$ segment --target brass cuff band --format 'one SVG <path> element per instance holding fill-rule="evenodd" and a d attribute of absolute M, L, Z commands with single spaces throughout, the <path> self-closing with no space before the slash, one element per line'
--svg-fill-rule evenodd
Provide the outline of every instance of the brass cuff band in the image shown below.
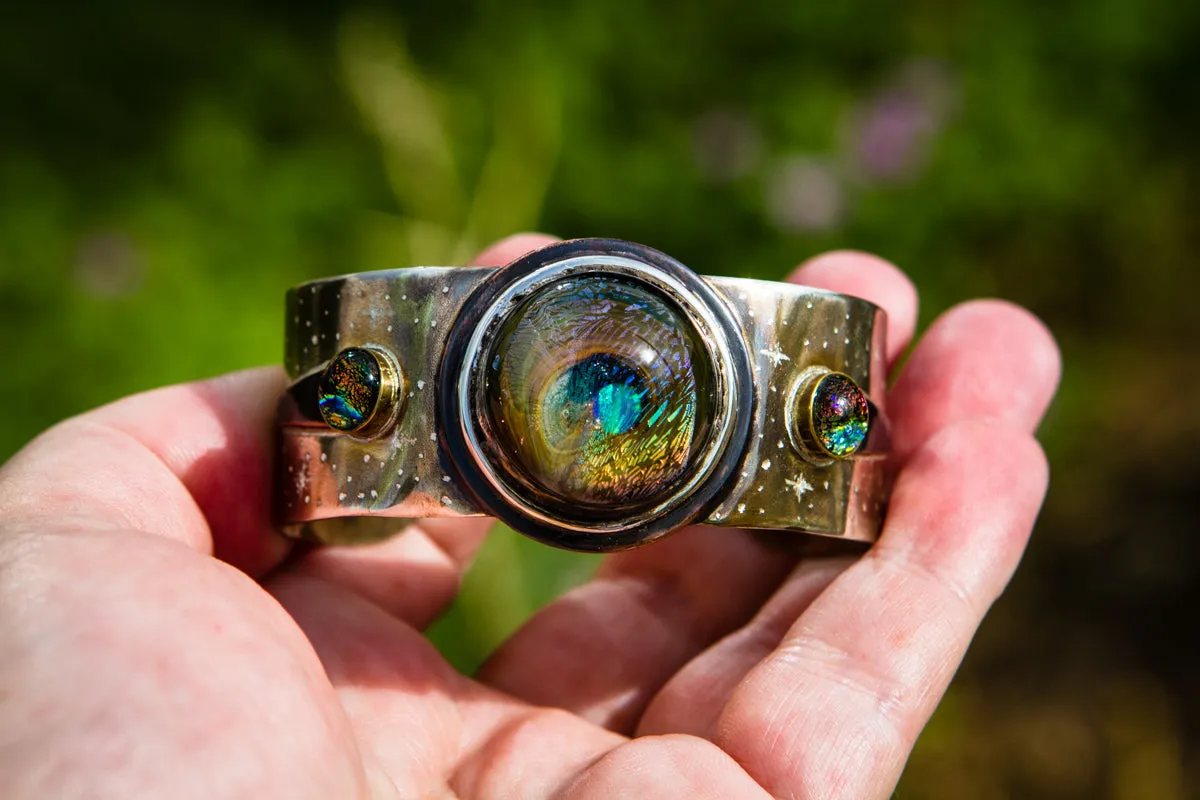
<path fill-rule="evenodd" d="M 464 484 L 461 467 L 444 441 L 448 424 L 438 393 L 455 391 L 453 376 L 441 376 L 451 330 L 468 318 L 461 313 L 484 284 L 499 274 L 494 268 L 420 267 L 349 275 L 305 284 L 288 292 L 285 365 L 293 383 L 280 405 L 277 520 L 285 534 L 330 543 L 374 540 L 400 530 L 400 520 L 499 513 L 480 506 L 479 493 Z M 729 442 L 729 477 L 693 519 L 715 525 L 800 531 L 871 542 L 878 536 L 886 497 L 882 410 L 885 388 L 885 314 L 862 299 L 789 284 L 737 278 L 705 277 L 703 281 L 725 305 L 749 357 L 749 385 L 735 388 L 750 399 L 748 431 L 743 440 Z M 814 438 L 818 433 L 807 420 L 817 382 L 825 375 L 843 375 L 870 396 L 872 417 L 870 439 L 854 458 L 837 458 Z M 318 407 L 333 390 L 323 386 L 342 377 L 326 374 L 338 356 L 356 348 L 374 355 L 377 366 L 366 367 L 380 415 L 350 433 L 331 426 Z M 579 549 L 611 550 L 643 542 L 612 539 L 593 548 L 586 538 L 549 542 Z M 355 422 L 353 402 L 342 411 Z"/>

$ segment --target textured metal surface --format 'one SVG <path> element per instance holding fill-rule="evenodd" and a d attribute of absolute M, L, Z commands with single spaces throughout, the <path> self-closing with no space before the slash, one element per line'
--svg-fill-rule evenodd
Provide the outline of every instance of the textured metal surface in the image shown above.
<path fill-rule="evenodd" d="M 443 268 L 431 267 L 364 273 L 302 285 L 288 293 L 285 365 L 290 376 L 297 380 L 320 372 L 343 347 L 374 346 L 392 352 L 404 375 L 407 394 L 405 407 L 393 430 L 373 441 L 361 441 L 306 418 L 289 398 L 284 399 L 280 412 L 282 426 L 277 513 L 288 533 L 323 540 L 373 539 L 399 527 L 393 524 L 309 525 L 312 521 L 351 516 L 402 518 L 473 515 L 480 513 L 463 490 L 448 479 L 449 471 L 440 461 L 435 416 L 435 380 L 449 327 L 465 300 L 493 270 L 489 268 Z"/>
<path fill-rule="evenodd" d="M 493 269 L 427 267 L 358 274 L 301 285 L 288 293 L 285 362 L 289 375 L 297 383 L 318 373 L 344 347 L 373 346 L 393 353 L 405 377 L 407 403 L 394 429 L 369 442 L 333 431 L 305 414 L 291 396 L 282 401 L 277 519 L 287 534 L 333 542 L 369 540 L 390 534 L 410 518 L 480 514 L 467 493 L 453 481 L 439 453 L 435 382 L 449 327 L 467 298 Z M 866 301 L 788 284 L 733 278 L 706 278 L 727 300 L 742 328 L 754 367 L 755 416 L 738 475 L 708 518 L 708 523 L 743 527 L 799 530 L 868 541 L 878 536 L 884 494 L 882 461 L 867 459 L 816 464 L 791 445 L 784 409 L 799 373 L 813 366 L 844 372 L 856 380 L 882 409 L 885 385 L 883 313 Z"/>
<path fill-rule="evenodd" d="M 886 383 L 885 350 L 885 315 L 876 306 L 860 299 L 783 283 L 717 277 L 706 279 L 726 297 L 740 321 L 753 359 L 757 399 L 751 437 L 736 481 L 707 521 L 711 524 L 774 529 L 800 528 L 810 532 L 868 541 L 878 536 L 884 493 L 882 459 L 856 459 L 829 463 L 809 461 L 791 442 L 786 423 L 786 405 L 802 372 L 814 366 L 846 373 L 866 390 L 882 412 Z"/>

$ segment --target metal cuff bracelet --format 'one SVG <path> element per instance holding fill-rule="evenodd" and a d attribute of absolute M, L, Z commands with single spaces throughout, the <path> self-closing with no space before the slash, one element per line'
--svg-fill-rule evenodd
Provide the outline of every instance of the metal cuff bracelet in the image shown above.
<path fill-rule="evenodd" d="M 586 239 L 555 243 L 501 268 L 423 267 L 357 274 L 301 285 L 287 295 L 286 367 L 293 381 L 281 404 L 277 520 L 287 534 L 328 543 L 371 541 L 397 532 L 403 519 L 487 514 L 546 544 L 577 550 L 610 551 L 644 544 L 692 522 L 760 529 L 784 529 L 872 542 L 878 534 L 887 490 L 884 469 L 885 314 L 866 300 L 784 283 L 697 275 L 661 252 L 619 240 Z"/>

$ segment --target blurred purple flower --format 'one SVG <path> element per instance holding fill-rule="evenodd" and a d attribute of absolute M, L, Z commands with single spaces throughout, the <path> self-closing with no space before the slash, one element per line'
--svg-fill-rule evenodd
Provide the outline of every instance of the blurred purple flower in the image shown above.
<path fill-rule="evenodd" d="M 944 127 L 955 102 L 955 86 L 948 71 L 942 64 L 926 61 L 913 61 L 902 66 L 886 87 L 856 106 L 850 113 L 848 126 L 849 152 L 857 175 L 869 182 L 886 182 L 911 178 L 924 168 L 932 142 Z"/>
<path fill-rule="evenodd" d="M 795 156 L 781 161 L 767 176 L 766 196 L 767 212 L 774 224 L 785 230 L 800 233 L 809 233 L 830 230 L 840 225 L 845 216 L 845 197 L 842 185 L 836 172 L 827 162 L 806 157 Z"/>

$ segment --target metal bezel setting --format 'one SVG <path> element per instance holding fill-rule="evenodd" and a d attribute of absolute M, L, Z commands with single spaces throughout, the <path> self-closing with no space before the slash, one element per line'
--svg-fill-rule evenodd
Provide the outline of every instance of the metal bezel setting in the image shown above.
<path fill-rule="evenodd" d="M 813 405 L 817 388 L 822 381 L 831 376 L 840 376 L 857 385 L 853 378 L 840 371 L 821 366 L 813 366 L 803 371 L 793 380 L 785 407 L 785 425 L 792 447 L 804 458 L 816 466 L 826 466 L 839 461 L 877 459 L 884 458 L 887 453 L 877 444 L 882 437 L 877 431 L 878 412 L 874 404 L 867 398 L 871 421 L 866 441 L 853 453 L 841 456 L 829 452 L 821 443 L 814 428 L 814 416 Z"/>
<path fill-rule="evenodd" d="M 374 359 L 380 374 L 379 392 L 373 409 L 361 425 L 352 429 L 345 429 L 338 431 L 361 440 L 373 440 L 385 434 L 394 426 L 404 408 L 405 390 L 404 375 L 395 358 L 388 351 L 373 345 L 365 345 L 357 347 L 345 348 L 335 356 L 335 360 L 351 350 L 359 350 L 368 354 Z"/>
<path fill-rule="evenodd" d="M 564 242 L 531 254 L 498 271 L 469 298 L 453 326 L 439 374 L 442 441 L 450 463 L 484 508 L 513 528 L 545 543 L 576 550 L 609 551 L 647 543 L 703 515 L 735 469 L 748 432 L 754 398 L 749 354 L 738 327 L 723 299 L 700 277 L 666 255 L 652 249 L 617 240 L 587 239 Z M 489 458 L 480 439 L 480 397 L 483 388 L 481 355 L 487 353 L 498 329 L 523 300 L 544 287 L 567 278 L 599 274 L 621 277 L 645 284 L 669 299 L 691 321 L 704 345 L 713 372 L 713 415 L 704 448 L 694 471 L 666 499 L 622 520 L 591 524 L 585 519 L 568 519 L 539 507 L 508 481 Z"/>

